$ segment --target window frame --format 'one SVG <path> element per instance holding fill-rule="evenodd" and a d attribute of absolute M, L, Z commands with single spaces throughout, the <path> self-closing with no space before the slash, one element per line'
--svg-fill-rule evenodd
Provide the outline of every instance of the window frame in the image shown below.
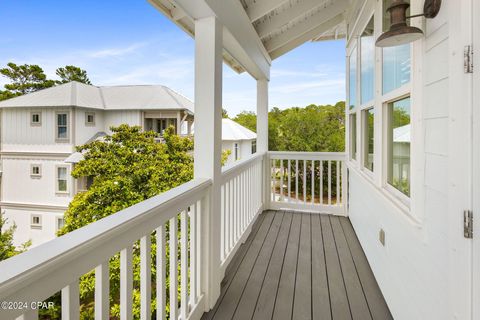
<path fill-rule="evenodd" d="M 31 214 L 30 217 L 30 225 L 31 229 L 42 229 L 42 215 L 38 214 Z M 35 223 L 34 220 L 36 218 L 38 218 L 38 223 Z"/>
<path fill-rule="evenodd" d="M 70 190 L 69 183 L 69 177 L 68 179 L 69 173 L 69 166 L 67 165 L 56 165 L 55 168 L 55 190 L 56 194 L 69 194 Z M 66 190 L 60 190 L 59 185 L 59 180 L 60 182 L 59 175 L 59 169 L 62 169 L 60 168 L 65 168 L 66 170 L 66 180 L 65 178 L 66 184 Z"/>
<path fill-rule="evenodd" d="M 375 136 L 376 132 L 375 128 L 376 116 L 376 108 L 372 105 L 369 106 L 367 105 L 360 110 L 361 114 L 361 141 L 360 145 L 361 149 L 361 168 L 362 172 L 366 173 L 372 180 L 376 171 L 375 160 L 376 151 L 375 144 L 376 138 Z M 366 160 L 368 156 L 368 150 L 367 152 L 368 147 L 367 140 L 367 120 L 368 122 L 367 113 L 371 110 L 373 110 L 374 121 L 373 122 L 373 154 L 372 165 L 373 167 L 371 171 L 366 165 Z"/>
<path fill-rule="evenodd" d="M 34 127 L 38 127 L 42 125 L 42 112 L 40 111 L 31 111 L 30 114 L 30 126 Z M 38 122 L 34 122 L 33 119 L 34 115 L 38 115 Z"/>
<path fill-rule="evenodd" d="M 68 111 L 56 111 L 55 114 L 55 141 L 58 142 L 69 142 L 70 140 L 70 112 Z M 66 137 L 64 138 L 59 137 L 59 131 L 58 116 L 65 114 L 66 116 L 66 126 L 65 124 L 66 130 Z"/>
<path fill-rule="evenodd" d="M 412 158 L 412 150 L 410 150 L 410 196 L 408 196 L 393 186 L 388 182 L 389 158 L 390 158 L 389 151 L 389 143 L 388 139 L 384 139 L 382 148 L 383 150 L 382 156 L 383 162 L 382 188 L 407 207 L 410 208 L 411 200 L 411 180 Z M 382 128 L 382 136 L 387 137 L 390 129 L 389 116 L 389 105 L 397 101 L 407 98 L 411 98 L 411 93 L 409 92 L 390 100 L 386 101 L 382 104 L 383 111 Z M 410 114 L 410 124 L 412 127 L 412 117 Z M 412 135 L 411 133 L 411 140 L 410 145 L 412 146 L 413 142 Z M 412 108 L 412 103 L 409 107 Z"/>
<path fill-rule="evenodd" d="M 65 226 L 65 221 L 64 216 L 57 216 L 55 219 L 56 227 L 56 231 L 58 231 Z M 61 228 L 59 228 L 59 221 L 62 220 L 63 222 L 63 224 Z"/>
<path fill-rule="evenodd" d="M 31 178 L 40 178 L 42 175 L 42 165 L 40 164 L 35 163 L 30 165 L 30 174 Z M 38 167 L 39 171 L 38 173 L 34 173 L 34 168 L 37 167 Z"/>
<path fill-rule="evenodd" d="M 257 140 L 255 139 L 253 139 L 251 143 L 251 153 L 254 154 L 257 152 Z"/>
<path fill-rule="evenodd" d="M 239 154 L 239 144 L 240 143 L 236 142 L 234 144 L 234 160 L 236 161 L 240 159 Z"/>
<path fill-rule="evenodd" d="M 349 160 L 353 162 L 357 162 L 359 157 L 359 152 L 357 140 L 358 133 L 357 128 L 358 130 L 358 116 L 356 111 L 354 112 L 349 113 L 348 118 L 349 116 L 349 142 Z M 353 117 L 355 117 L 355 126 L 353 129 L 352 125 L 353 121 L 352 120 Z"/>
<path fill-rule="evenodd" d="M 96 120 L 96 116 L 95 112 L 85 112 L 85 125 L 88 126 L 95 126 Z M 93 120 L 92 122 L 88 121 L 88 117 L 91 116 L 92 116 Z"/>

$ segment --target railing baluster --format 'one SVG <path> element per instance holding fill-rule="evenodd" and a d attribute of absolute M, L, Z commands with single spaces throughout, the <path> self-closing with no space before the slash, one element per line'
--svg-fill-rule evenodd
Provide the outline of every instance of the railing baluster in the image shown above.
<path fill-rule="evenodd" d="M 311 162 L 311 195 L 312 199 L 311 200 L 312 204 L 314 204 L 314 194 L 315 196 L 314 190 L 315 182 L 314 175 L 315 171 L 314 170 L 315 166 L 315 162 L 313 159 Z"/>
<path fill-rule="evenodd" d="M 165 320 L 166 304 L 166 289 L 165 291 L 166 283 L 166 252 L 165 245 L 166 247 L 165 238 L 165 227 L 166 226 L 162 225 L 156 229 L 156 239 L 157 243 L 156 250 L 156 287 L 157 309 L 156 316 L 157 320 Z"/>
<path fill-rule="evenodd" d="M 180 243 L 181 247 L 181 259 L 180 263 L 181 277 L 181 319 L 187 319 L 188 311 L 188 286 L 187 288 L 188 280 L 188 242 L 187 244 L 188 237 L 187 214 L 186 210 L 181 211 L 181 239 Z"/>
<path fill-rule="evenodd" d="M 151 254 L 151 235 L 147 234 L 140 239 L 140 292 L 141 296 L 140 317 L 142 319 L 151 319 Z"/>
<path fill-rule="evenodd" d="M 331 186 L 332 182 L 331 177 L 331 162 L 329 159 L 328 164 L 328 205 L 331 205 Z"/>
<path fill-rule="evenodd" d="M 340 170 L 341 170 L 340 166 L 340 162 L 338 160 L 336 163 L 336 204 L 337 206 L 340 205 Z"/>
<path fill-rule="evenodd" d="M 132 319 L 132 312 L 133 278 L 132 255 L 132 246 L 129 246 L 120 252 L 120 320 L 127 320 Z"/>
<path fill-rule="evenodd" d="M 280 162 L 280 201 L 284 201 L 283 189 L 284 177 L 284 172 L 283 159 L 281 159 Z"/>
<path fill-rule="evenodd" d="M 307 202 L 306 195 L 307 197 L 307 177 L 306 164 L 306 160 L 304 160 L 303 163 L 303 180 L 302 178 L 303 184 L 303 201 L 305 205 Z"/>
<path fill-rule="evenodd" d="M 101 320 L 105 320 L 109 319 L 109 261 L 107 260 L 95 268 L 95 308 L 94 306 L 95 319 Z"/>
<path fill-rule="evenodd" d="M 202 208 L 202 202 L 204 202 L 207 200 L 204 198 L 196 203 L 196 208 L 195 212 L 196 216 L 196 223 L 197 227 L 196 232 L 196 267 L 195 265 L 196 271 L 196 281 L 197 279 L 196 288 L 197 292 L 196 293 L 196 297 L 199 298 L 203 289 L 202 283 L 203 279 L 202 270 L 202 263 L 204 263 L 204 257 L 202 254 L 202 241 L 201 243 L 202 236 L 201 232 L 202 228 L 202 217 L 204 213 L 201 208 Z"/>
<path fill-rule="evenodd" d="M 79 285 L 78 280 L 63 288 L 61 292 L 61 313 L 62 319 L 77 320 L 79 319 L 80 306 L 79 303 Z"/>
<path fill-rule="evenodd" d="M 234 241 L 234 199 L 235 195 L 234 190 L 233 179 L 229 181 L 230 204 L 229 213 L 229 242 L 228 253 L 232 249 Z"/>
<path fill-rule="evenodd" d="M 177 221 L 177 215 L 170 219 L 169 226 L 169 248 L 170 270 L 169 274 L 170 286 L 170 290 L 169 294 L 170 298 L 170 319 L 175 320 L 177 319 L 178 300 L 177 293 L 178 279 L 177 264 L 177 256 L 178 252 L 177 243 L 177 228 L 178 230 Z"/>
<path fill-rule="evenodd" d="M 320 164 L 319 168 L 320 174 L 320 180 L 319 193 L 320 191 L 319 198 L 319 202 L 321 206 L 323 203 L 323 180 L 324 182 L 323 175 L 323 171 L 324 165 L 323 167 L 323 162 L 324 161 L 320 160 Z"/>
<path fill-rule="evenodd" d="M 290 159 L 288 159 L 287 166 L 287 172 L 288 176 L 287 181 L 288 184 L 287 189 L 288 191 L 287 202 L 291 203 L 291 164 Z"/>
<path fill-rule="evenodd" d="M 197 262 L 197 252 L 195 251 L 197 246 L 197 220 L 196 205 L 192 205 L 190 213 L 190 272 L 190 303 L 193 307 L 197 302 L 197 272 L 196 268 Z"/>
<path fill-rule="evenodd" d="M 296 158 L 295 163 L 295 191 L 296 203 L 300 202 L 299 201 L 298 190 L 298 161 Z"/>

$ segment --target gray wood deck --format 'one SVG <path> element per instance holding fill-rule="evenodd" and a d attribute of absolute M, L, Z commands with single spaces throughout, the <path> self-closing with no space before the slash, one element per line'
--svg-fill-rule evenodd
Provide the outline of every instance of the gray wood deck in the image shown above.
<path fill-rule="evenodd" d="M 377 320 L 393 319 L 391 315 L 348 218 L 323 215 L 277 211 L 267 211 L 259 216 L 248 239 L 237 253 L 227 270 L 223 281 L 220 299 L 210 312 L 203 315 L 202 320 L 244 320 L 321 319 L 338 320 L 342 319 Z"/>

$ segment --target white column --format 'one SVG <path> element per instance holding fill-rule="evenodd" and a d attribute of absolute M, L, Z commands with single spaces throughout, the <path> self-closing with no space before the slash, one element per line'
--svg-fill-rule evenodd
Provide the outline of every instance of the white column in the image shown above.
<path fill-rule="evenodd" d="M 268 80 L 257 80 L 257 152 L 260 153 L 268 151 Z"/>
<path fill-rule="evenodd" d="M 263 153 L 268 151 L 268 80 L 262 79 L 257 81 L 257 153 Z M 262 182 L 263 190 L 262 194 L 263 200 L 263 210 L 269 209 L 270 203 L 270 185 L 271 181 L 270 172 L 270 161 L 267 154 L 264 158 L 264 163 L 263 168 L 264 172 L 263 177 L 263 184 Z"/>
<path fill-rule="evenodd" d="M 222 103 L 222 27 L 215 17 L 208 17 L 195 21 L 195 138 L 194 161 L 194 178 L 210 178 L 213 182 L 209 198 L 208 210 L 201 216 L 203 229 L 202 233 L 203 249 L 202 256 L 204 267 L 203 281 L 207 299 L 205 307 L 206 310 L 212 309 L 220 294 L 220 285 L 221 279 L 219 275 L 220 263 L 220 206 L 221 180 Z"/>

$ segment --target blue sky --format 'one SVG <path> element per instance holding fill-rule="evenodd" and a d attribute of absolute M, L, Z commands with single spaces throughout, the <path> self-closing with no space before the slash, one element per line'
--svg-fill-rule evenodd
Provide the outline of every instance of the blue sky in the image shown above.
<path fill-rule="evenodd" d="M 0 66 L 5 66 L 7 62 L 39 64 L 50 78 L 55 78 L 55 68 L 72 64 L 87 70 L 92 83 L 96 85 L 141 84 L 161 84 L 166 85 L 192 99 L 193 93 L 194 41 L 155 9 L 145 0 L 123 1 L 102 0 L 66 1 L 2 0 L 0 7 Z M 270 87 L 270 106 L 284 108 L 294 106 L 304 106 L 311 103 L 320 104 L 334 103 L 345 98 L 345 53 L 343 40 L 317 43 L 307 43 L 293 51 L 275 60 L 272 65 Z M 255 110 L 256 88 L 255 80 L 247 74 L 239 75 L 225 65 L 224 73 L 223 104 L 232 116 L 244 110 Z M 5 84 L 5 79 L 0 77 L 0 85 Z"/>

